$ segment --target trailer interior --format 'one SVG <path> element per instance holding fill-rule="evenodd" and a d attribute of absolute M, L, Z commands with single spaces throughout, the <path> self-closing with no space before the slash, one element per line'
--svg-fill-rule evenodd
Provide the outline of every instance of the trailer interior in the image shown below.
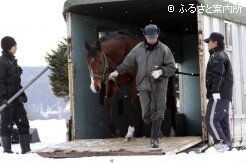
<path fill-rule="evenodd" d="M 71 51 L 74 77 L 73 82 L 74 91 L 73 96 L 74 104 L 72 124 L 73 125 L 69 133 L 72 140 L 70 147 L 75 144 L 76 140 L 80 140 L 93 139 L 97 139 L 103 142 L 110 140 L 106 112 L 101 104 L 100 95 L 96 95 L 90 91 L 90 79 L 84 56 L 86 50 L 83 43 L 87 41 L 92 44 L 100 35 L 112 31 L 126 29 L 138 36 L 142 36 L 143 28 L 148 24 L 152 23 L 157 25 L 162 30 L 159 39 L 170 48 L 174 55 L 178 72 L 169 80 L 172 82 L 167 95 L 173 97 L 173 103 L 166 108 L 170 111 L 166 117 L 163 124 L 164 128 L 162 129 L 164 134 L 162 149 L 159 153 L 164 154 L 168 152 L 178 152 L 202 142 L 202 119 L 200 93 L 199 63 L 198 44 L 198 23 L 197 14 L 192 6 L 196 7 L 198 1 L 194 0 L 180 0 L 176 1 L 168 0 L 157 1 L 149 0 L 114 1 L 110 2 L 102 1 L 81 1 L 81 5 L 72 6 L 68 7 L 69 3 L 65 3 L 64 12 L 64 16 L 71 31 L 71 38 L 69 38 L 72 45 Z M 127 106 L 127 102 L 124 98 L 124 94 L 120 94 L 115 97 L 114 113 L 115 123 L 122 131 L 122 137 L 127 133 Z M 133 149 L 126 147 L 132 152 L 142 152 L 137 145 L 140 139 L 135 139 L 131 145 Z M 100 147 L 100 152 L 107 149 Z M 148 142 L 148 139 L 146 139 L 140 143 Z M 127 150 L 124 148 L 120 149 L 119 146 L 117 150 Z M 170 144 L 176 147 L 170 149 Z M 191 141 L 187 142 L 190 136 Z M 82 153 L 82 156 L 89 156 Z M 176 140 L 181 140 L 181 142 L 176 142 Z M 175 146 L 174 142 L 179 143 Z M 81 152 L 89 152 L 87 150 Z M 108 151 L 113 153 L 113 150 Z M 174 138 L 173 142 L 170 141 Z"/>

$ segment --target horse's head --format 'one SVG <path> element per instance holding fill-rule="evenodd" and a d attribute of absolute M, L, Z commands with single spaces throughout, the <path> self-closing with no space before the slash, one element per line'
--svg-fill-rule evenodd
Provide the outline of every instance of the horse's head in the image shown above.
<path fill-rule="evenodd" d="M 97 41 L 95 47 L 91 46 L 88 42 L 85 42 L 85 46 L 88 52 L 87 55 L 87 62 L 90 75 L 91 79 L 91 83 L 90 87 L 91 89 L 94 93 L 98 93 L 101 89 L 102 82 L 105 82 L 107 79 L 108 66 L 108 62 L 106 57 L 101 47 L 101 45 L 99 41 Z"/>

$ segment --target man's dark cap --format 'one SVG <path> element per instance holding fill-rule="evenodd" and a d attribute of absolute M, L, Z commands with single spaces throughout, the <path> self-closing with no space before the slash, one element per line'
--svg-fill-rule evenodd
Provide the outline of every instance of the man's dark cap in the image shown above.
<path fill-rule="evenodd" d="M 144 29 L 143 34 L 148 38 L 153 39 L 158 38 L 158 37 L 160 33 L 160 29 L 154 24 L 151 24 L 147 25 Z"/>
<path fill-rule="evenodd" d="M 221 33 L 217 32 L 214 32 L 210 34 L 209 38 L 207 38 L 203 40 L 205 43 L 209 43 L 210 40 L 219 41 L 219 42 L 224 41 L 224 37 Z"/>

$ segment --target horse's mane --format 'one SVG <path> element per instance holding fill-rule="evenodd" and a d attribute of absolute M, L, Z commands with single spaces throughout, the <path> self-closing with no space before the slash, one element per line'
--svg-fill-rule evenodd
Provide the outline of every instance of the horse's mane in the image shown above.
<path fill-rule="evenodd" d="M 132 39 L 136 38 L 136 36 L 129 31 L 127 30 L 120 30 L 118 31 L 110 32 L 106 33 L 106 35 L 98 39 L 98 40 L 100 43 L 104 41 L 106 41 L 119 35 L 125 35 L 131 38 Z M 93 45 L 92 49 L 91 49 L 89 54 L 91 55 L 86 58 L 95 57 L 97 51 L 96 46 L 94 46 Z M 95 45 L 95 42 L 94 44 Z"/>
<path fill-rule="evenodd" d="M 98 41 L 102 42 L 110 39 L 120 34 L 123 35 L 125 35 L 133 39 L 133 38 L 136 36 L 129 31 L 127 30 L 119 30 L 121 31 L 110 32 L 106 33 L 106 35 L 98 39 Z"/>

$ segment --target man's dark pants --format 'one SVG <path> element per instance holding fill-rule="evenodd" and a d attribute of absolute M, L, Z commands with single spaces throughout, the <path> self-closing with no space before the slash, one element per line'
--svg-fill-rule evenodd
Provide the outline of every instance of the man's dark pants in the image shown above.
<path fill-rule="evenodd" d="M 231 146 L 231 138 L 229 120 L 229 105 L 230 101 L 229 100 L 221 99 L 217 101 L 214 101 L 213 98 L 210 98 L 208 103 L 207 105 L 207 109 L 205 119 L 205 123 L 208 130 L 208 132 L 212 137 L 214 141 L 215 144 L 222 142 L 222 143 L 227 144 L 230 148 Z"/>
<path fill-rule="evenodd" d="M 18 133 L 21 134 L 29 134 L 29 123 L 25 109 L 22 103 L 12 103 L 6 108 L 2 111 L 0 121 L 0 132 L 1 136 L 7 136 L 5 137 L 11 136 L 11 135 L 13 131 L 13 127 L 14 123 L 15 123 L 18 129 Z"/>

